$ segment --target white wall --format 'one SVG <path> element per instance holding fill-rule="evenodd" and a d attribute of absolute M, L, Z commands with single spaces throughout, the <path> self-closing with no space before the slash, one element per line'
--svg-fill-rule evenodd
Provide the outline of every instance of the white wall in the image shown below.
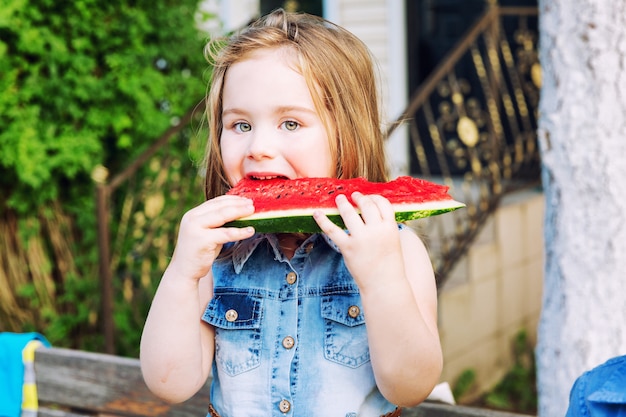
<path fill-rule="evenodd" d="M 378 65 L 380 73 L 381 105 L 383 111 L 382 120 L 386 124 L 397 118 L 407 106 L 408 100 L 407 64 L 406 53 L 406 33 L 404 0 L 326 0 L 324 3 L 325 17 L 333 22 L 342 26 L 356 35 L 369 47 Z M 390 173 L 392 178 L 408 173 L 409 155 L 408 136 L 406 127 L 401 127 L 390 137 L 387 146 L 388 158 L 390 162 Z"/>
<path fill-rule="evenodd" d="M 533 346 L 537 335 L 537 325 L 541 310 L 543 286 L 544 247 L 543 228 L 545 205 L 543 192 L 536 190 L 529 190 L 507 196 L 493 216 L 489 218 L 468 252 L 451 272 L 439 296 L 439 326 L 444 356 L 444 368 L 442 378 L 453 386 L 463 371 L 472 370 L 476 373 L 476 384 L 465 399 L 469 400 L 493 388 L 513 365 L 513 340 L 520 330 L 525 330 Z"/>

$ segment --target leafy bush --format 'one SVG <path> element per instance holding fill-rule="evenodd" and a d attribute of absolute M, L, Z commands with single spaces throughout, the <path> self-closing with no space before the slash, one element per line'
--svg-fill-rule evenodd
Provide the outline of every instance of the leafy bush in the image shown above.
<path fill-rule="evenodd" d="M 62 2 L 50 0 L 5 0 L 0 14 L 0 83 L 3 93 L 0 97 L 0 187 L 9 207 L 24 213 L 64 194 L 64 189 L 70 185 L 84 193 L 89 192 L 89 173 L 99 163 L 114 171 L 118 171 L 202 97 L 205 88 L 201 77 L 206 66 L 202 56 L 202 38 L 192 25 L 197 0 L 118 1 L 104 2 L 89 0 Z"/>
<path fill-rule="evenodd" d="M 197 0 L 110 1 L 80 0 L 68 2 L 49 0 L 4 0 L 0 12 L 0 230 L 0 280 L 13 290 L 0 293 L 0 330 L 25 331 L 42 330 L 53 344 L 92 350 L 102 350 L 102 338 L 98 324 L 101 319 L 99 310 L 97 232 L 92 174 L 96 167 L 105 167 L 112 174 L 119 173 L 201 99 L 205 92 L 208 67 L 202 55 L 205 36 L 194 28 Z M 138 281 L 142 272 L 140 263 L 121 262 L 146 236 L 120 233 L 125 199 L 124 193 L 136 193 L 137 198 L 147 197 L 136 189 L 153 180 L 154 172 L 145 166 L 112 199 L 112 234 L 117 238 L 113 262 L 118 258 L 116 274 L 124 273 Z M 179 163 L 175 186 L 198 198 L 194 167 L 188 152 L 194 133 L 186 129 L 155 157 L 165 169 Z M 120 286 L 116 295 L 119 349 L 122 354 L 136 354 L 136 342 L 146 307 L 142 304 L 138 317 L 130 317 L 124 312 L 131 307 Z M 169 204 L 179 198 L 185 208 L 194 198 L 162 190 Z M 172 221 L 168 228 L 160 228 L 161 240 L 171 241 L 178 221 Z M 143 253 L 153 265 L 161 266 L 149 247 Z M 151 282 L 144 286 L 149 294 L 153 287 Z"/>
<path fill-rule="evenodd" d="M 529 340 L 525 330 L 520 330 L 515 336 L 512 344 L 514 363 L 504 376 L 490 391 L 483 394 L 469 405 L 483 408 L 512 411 L 513 412 L 536 415 L 537 409 L 536 370 L 533 347 Z M 472 369 L 466 369 L 459 377 L 453 387 L 453 395 L 457 400 L 476 388 L 476 372 Z"/>
<path fill-rule="evenodd" d="M 495 386 L 493 390 L 486 395 L 484 399 L 486 405 L 497 409 L 512 410 L 522 413 L 536 414 L 537 408 L 536 371 L 533 347 L 528 340 L 527 335 L 525 331 L 520 331 L 516 336 L 513 344 L 514 362 L 513 366 L 500 382 Z"/>

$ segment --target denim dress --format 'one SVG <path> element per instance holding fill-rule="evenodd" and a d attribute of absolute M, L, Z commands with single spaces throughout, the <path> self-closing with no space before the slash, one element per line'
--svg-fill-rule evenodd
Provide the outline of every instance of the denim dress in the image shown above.
<path fill-rule="evenodd" d="M 234 247 L 233 256 L 217 260 L 213 265 L 214 294 L 201 319 L 215 327 L 215 355 L 210 401 L 221 417 L 317 416 L 324 417 L 377 417 L 397 408 L 382 396 L 376 385 L 371 364 L 364 316 L 359 291 L 336 246 L 323 234 L 311 235 L 296 251 L 291 259 L 286 258 L 281 251 L 275 234 L 258 234 Z"/>

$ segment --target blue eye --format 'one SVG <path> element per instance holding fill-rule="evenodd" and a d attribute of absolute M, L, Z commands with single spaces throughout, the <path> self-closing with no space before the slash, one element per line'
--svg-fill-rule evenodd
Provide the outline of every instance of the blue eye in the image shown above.
<path fill-rule="evenodd" d="M 250 124 L 245 122 L 237 122 L 239 123 L 235 123 L 234 126 L 235 131 L 242 133 L 243 133 L 251 131 L 252 128 Z"/>
<path fill-rule="evenodd" d="M 285 121 L 283 124 L 284 128 L 289 131 L 294 131 L 298 129 L 300 125 L 298 122 L 289 120 L 291 121 Z"/>

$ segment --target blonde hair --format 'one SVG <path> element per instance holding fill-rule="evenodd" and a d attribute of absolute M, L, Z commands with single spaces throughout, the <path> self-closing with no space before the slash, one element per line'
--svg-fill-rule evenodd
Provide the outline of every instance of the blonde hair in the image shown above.
<path fill-rule="evenodd" d="M 222 131 L 222 94 L 225 75 L 230 66 L 257 50 L 288 47 L 296 53 L 297 70 L 305 78 L 317 109 L 324 122 L 330 141 L 330 150 L 335 154 L 336 178 L 364 177 L 372 181 L 383 181 L 387 180 L 383 138 L 380 123 L 379 104 L 373 62 L 368 48 L 355 36 L 346 30 L 328 21 L 314 15 L 289 13 L 281 9 L 277 9 L 226 40 L 214 40 L 205 47 L 205 55 L 213 67 L 212 79 L 207 97 L 209 140 L 205 157 L 206 169 L 205 192 L 207 199 L 223 194 L 231 187 L 224 172 L 220 149 L 220 139 Z"/>

